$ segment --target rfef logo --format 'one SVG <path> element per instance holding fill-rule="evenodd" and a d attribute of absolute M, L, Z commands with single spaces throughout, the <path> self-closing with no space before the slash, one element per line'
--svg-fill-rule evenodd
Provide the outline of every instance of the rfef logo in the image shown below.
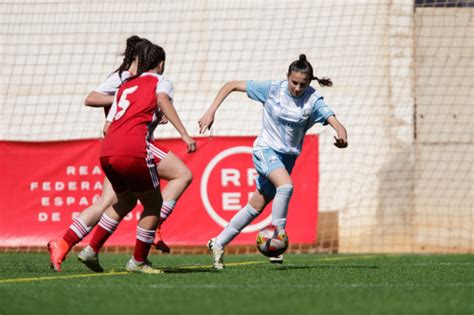
<path fill-rule="evenodd" d="M 213 158 L 209 162 L 204 171 L 201 179 L 200 188 L 201 199 L 208 214 L 216 223 L 222 227 L 226 226 L 231 218 L 243 207 L 247 204 L 252 193 L 256 190 L 255 181 L 258 175 L 253 166 L 252 159 L 252 147 L 246 146 L 235 146 L 227 149 L 219 153 Z M 270 215 L 264 218 L 259 217 L 250 225 L 245 228 L 242 232 L 252 232 L 257 231 L 271 223 L 271 212 Z"/>

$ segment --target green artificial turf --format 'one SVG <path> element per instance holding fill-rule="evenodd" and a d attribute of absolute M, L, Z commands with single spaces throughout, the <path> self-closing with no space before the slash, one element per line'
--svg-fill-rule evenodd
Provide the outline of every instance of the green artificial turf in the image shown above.
<path fill-rule="evenodd" d="M 169 255 L 149 256 L 155 267 L 164 269 L 165 273 L 157 275 L 131 274 L 123 270 L 129 256 L 114 254 L 101 255 L 101 261 L 106 270 L 104 274 L 94 274 L 78 261 L 75 254 L 71 254 L 63 265 L 62 273 L 53 273 L 49 268 L 49 257 L 47 253 L 2 253 L 0 257 L 0 314 L 215 314 L 474 314 L 474 255 L 332 255 L 292 254 L 285 255 L 285 262 L 281 265 L 269 264 L 265 257 L 257 255 L 227 255 L 225 260 L 227 265 L 224 271 L 216 271 L 211 268 L 211 257 L 202 255 Z"/>

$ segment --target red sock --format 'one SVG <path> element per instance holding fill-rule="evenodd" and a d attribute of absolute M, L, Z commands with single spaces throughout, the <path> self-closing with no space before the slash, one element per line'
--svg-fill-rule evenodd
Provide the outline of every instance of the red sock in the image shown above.
<path fill-rule="evenodd" d="M 91 246 L 95 253 L 98 253 L 104 244 L 107 240 L 112 234 L 101 226 L 97 226 L 96 230 L 93 236 L 89 245 Z"/>
<path fill-rule="evenodd" d="M 69 248 L 71 248 L 78 243 L 85 237 L 88 235 L 92 228 L 92 227 L 87 226 L 79 217 L 75 219 L 74 220 L 66 232 L 63 237 L 63 240 L 68 244 Z"/>
<path fill-rule="evenodd" d="M 69 228 L 66 232 L 63 237 L 63 240 L 68 244 L 69 248 L 71 248 L 76 244 L 81 241 L 82 237 L 81 239 L 74 231 Z"/>
<path fill-rule="evenodd" d="M 152 243 L 144 242 L 136 238 L 136 242 L 133 256 L 134 256 L 135 261 L 140 262 L 145 262 L 147 259 Z"/>
<path fill-rule="evenodd" d="M 137 236 L 136 243 L 134 251 L 134 257 L 135 261 L 140 262 L 145 262 L 149 253 L 151 246 L 152 246 L 155 235 L 155 230 L 148 230 L 144 229 L 139 226 L 137 226 Z"/>
<path fill-rule="evenodd" d="M 120 222 L 112 219 L 104 213 L 101 218 L 98 225 L 96 230 L 91 240 L 90 245 L 96 254 L 101 250 L 100 249 L 115 230 Z"/>

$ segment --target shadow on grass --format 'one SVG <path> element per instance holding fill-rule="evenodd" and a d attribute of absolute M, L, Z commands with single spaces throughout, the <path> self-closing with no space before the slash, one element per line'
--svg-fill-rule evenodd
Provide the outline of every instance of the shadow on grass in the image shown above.
<path fill-rule="evenodd" d="M 296 270 L 313 269 L 379 269 L 379 267 L 374 265 L 323 265 L 309 266 L 287 265 L 279 265 L 273 270 L 276 271 Z"/>
<path fill-rule="evenodd" d="M 204 268 L 206 267 L 198 268 L 182 268 L 179 267 L 175 268 L 157 268 L 163 271 L 165 273 L 176 274 L 183 273 L 212 273 L 219 272 L 219 271 L 212 268 Z"/>

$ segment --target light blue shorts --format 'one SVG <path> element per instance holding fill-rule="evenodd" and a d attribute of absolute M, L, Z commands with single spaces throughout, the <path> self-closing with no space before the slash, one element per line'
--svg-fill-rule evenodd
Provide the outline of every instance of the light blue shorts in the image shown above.
<path fill-rule="evenodd" d="M 270 148 L 255 148 L 253 152 L 253 160 L 255 168 L 258 174 L 256 181 L 256 185 L 258 190 L 262 192 L 265 196 L 273 198 L 276 192 L 276 188 L 270 181 L 268 177 L 273 170 L 280 168 L 285 168 L 290 175 L 293 168 L 296 160 L 298 156 L 293 154 L 286 154 L 280 153 L 275 151 Z"/>

